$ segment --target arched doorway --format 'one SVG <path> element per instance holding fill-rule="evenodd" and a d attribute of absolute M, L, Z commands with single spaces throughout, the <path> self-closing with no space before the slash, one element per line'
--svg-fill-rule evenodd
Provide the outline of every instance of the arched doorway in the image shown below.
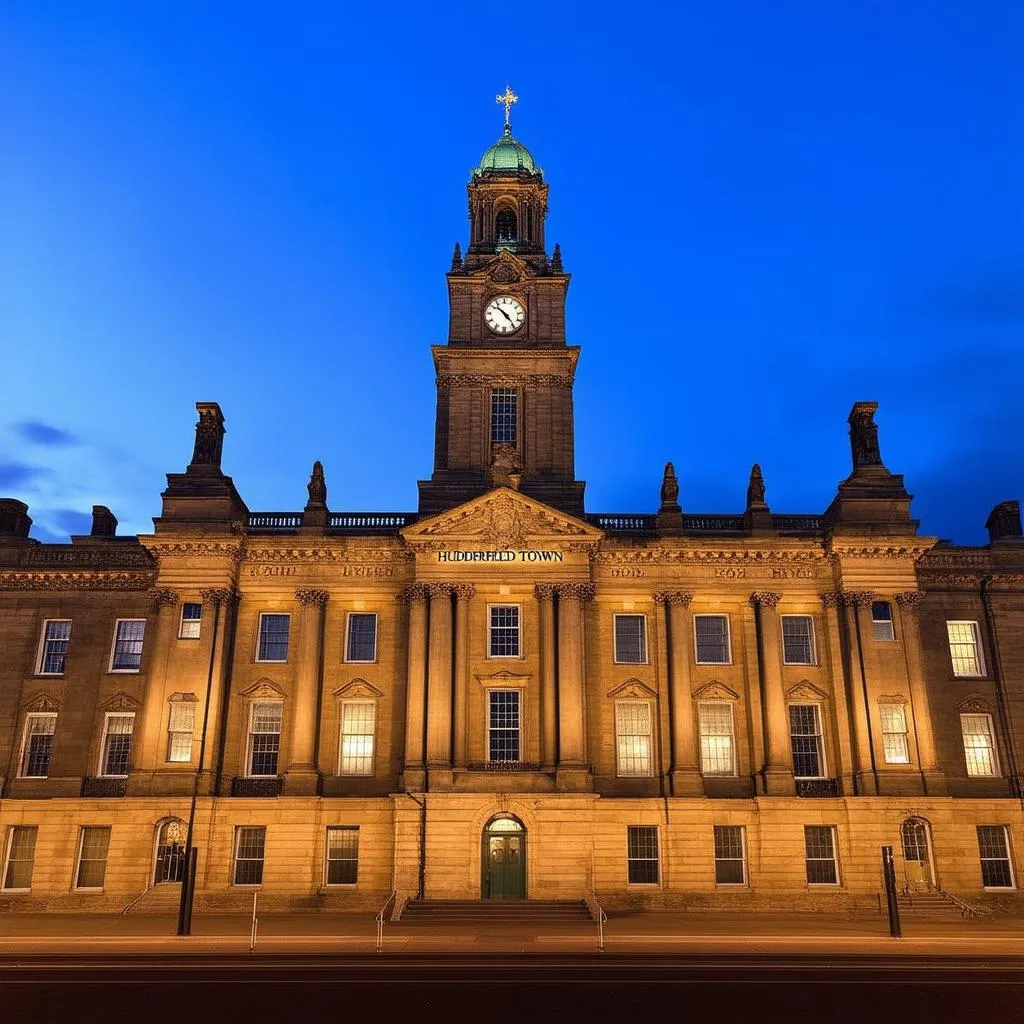
<path fill-rule="evenodd" d="M 157 834 L 157 845 L 153 885 L 167 883 L 181 882 L 184 862 L 184 847 L 187 835 L 187 829 L 184 822 L 176 818 L 166 819 L 159 827 Z"/>
<path fill-rule="evenodd" d="M 924 892 L 935 888 L 935 877 L 931 851 L 930 829 L 927 820 L 917 817 L 910 817 L 903 822 L 901 828 L 901 836 L 906 884 L 906 889 L 911 892 Z"/>
<path fill-rule="evenodd" d="M 522 823 L 510 814 L 500 814 L 491 819 L 485 827 L 482 836 L 482 899 L 526 899 L 526 830 Z"/>

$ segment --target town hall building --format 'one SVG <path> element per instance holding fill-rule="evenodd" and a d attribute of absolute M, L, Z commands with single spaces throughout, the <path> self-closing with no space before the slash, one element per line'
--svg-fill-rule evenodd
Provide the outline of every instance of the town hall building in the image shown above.
<path fill-rule="evenodd" d="M 467 247 L 456 245 L 448 275 L 448 342 L 433 348 L 436 394 L 434 469 L 418 486 L 418 510 L 385 514 L 332 510 L 322 465 L 314 465 L 303 511 L 252 512 L 221 464 L 226 420 L 217 403 L 200 402 L 191 462 L 170 475 L 152 534 L 119 537 L 113 513 L 96 505 L 91 534 L 53 545 L 30 538 L 30 509 L 14 497 L 0 501 L 0 911 L 152 910 L 176 905 L 186 864 L 191 864 L 197 908 L 240 909 L 259 891 L 265 908 L 377 911 L 393 892 L 396 915 L 412 900 L 573 900 L 611 907 L 879 912 L 882 846 L 894 847 L 899 888 L 990 911 L 1016 913 L 1024 822 L 1020 740 L 1024 727 L 1024 550 L 1019 503 L 1007 500 L 990 514 L 988 545 L 968 548 L 920 535 L 903 478 L 884 464 L 872 402 L 853 402 L 848 424 L 852 469 L 826 510 L 800 515 L 772 511 L 759 467 L 752 468 L 745 507 L 725 515 L 684 511 L 672 465 L 666 466 L 657 510 L 628 513 L 591 511 L 575 471 L 573 389 L 580 348 L 567 342 L 565 306 L 570 277 L 545 235 L 549 185 L 528 149 L 512 135 L 507 106 L 504 131 L 471 172 Z"/>

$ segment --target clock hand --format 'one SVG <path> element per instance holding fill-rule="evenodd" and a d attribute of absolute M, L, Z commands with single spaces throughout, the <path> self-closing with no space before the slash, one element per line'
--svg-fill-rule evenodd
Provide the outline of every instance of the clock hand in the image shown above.
<path fill-rule="evenodd" d="M 512 319 L 507 314 L 502 307 L 498 306 L 497 308 L 499 312 L 503 315 L 508 322 L 514 326 Z"/>

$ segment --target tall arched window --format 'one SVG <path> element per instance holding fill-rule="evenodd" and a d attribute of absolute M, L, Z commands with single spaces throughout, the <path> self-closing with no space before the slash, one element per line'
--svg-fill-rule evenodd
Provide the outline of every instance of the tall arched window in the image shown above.
<path fill-rule="evenodd" d="M 517 239 L 517 221 L 515 211 L 510 208 L 504 208 L 498 212 L 495 223 L 496 231 L 496 240 L 499 242 L 515 242 Z"/>
<path fill-rule="evenodd" d="M 187 829 L 183 821 L 175 817 L 164 821 L 158 829 L 156 858 L 154 876 L 154 884 L 181 882 L 184 860 L 184 846 L 187 835 Z"/>

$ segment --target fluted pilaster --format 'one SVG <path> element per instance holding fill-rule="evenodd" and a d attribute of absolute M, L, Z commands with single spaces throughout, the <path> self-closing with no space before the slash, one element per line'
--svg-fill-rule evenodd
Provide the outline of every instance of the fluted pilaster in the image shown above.
<path fill-rule="evenodd" d="M 290 758 L 284 781 L 285 792 L 291 794 L 310 795 L 316 793 L 318 786 L 318 770 L 314 762 L 318 720 L 317 695 L 323 644 L 324 609 L 329 599 L 328 592 L 318 589 L 305 589 L 294 592 L 300 607 L 294 697 L 291 717 Z"/>
<path fill-rule="evenodd" d="M 777 607 L 782 595 L 774 592 L 759 591 L 750 594 L 750 603 L 754 607 L 758 627 L 760 668 L 763 694 L 764 723 L 766 728 L 765 763 L 763 770 L 765 791 L 773 796 L 795 793 L 790 744 L 788 717 L 782 674 L 781 630 Z"/>

